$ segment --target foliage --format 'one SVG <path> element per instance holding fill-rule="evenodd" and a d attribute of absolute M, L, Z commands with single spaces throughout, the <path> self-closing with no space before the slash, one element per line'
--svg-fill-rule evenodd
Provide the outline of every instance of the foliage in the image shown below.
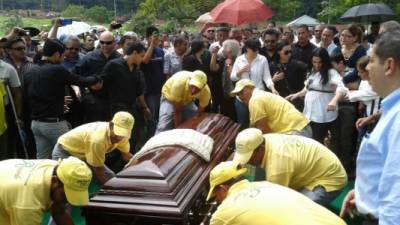
<path fill-rule="evenodd" d="M 362 4 L 371 3 L 385 3 L 391 8 L 398 14 L 400 14 L 400 3 L 395 3 L 398 1 L 388 0 L 326 0 L 321 2 L 323 10 L 319 13 L 318 14 L 320 20 L 325 22 L 336 23 L 336 22 L 340 22 L 339 18 L 345 11 L 354 6 Z"/>
<path fill-rule="evenodd" d="M 71 4 L 73 5 L 69 5 L 65 10 L 61 12 L 61 15 L 65 18 L 82 18 L 85 14 L 85 10 L 84 6 L 77 5 Z"/>
<path fill-rule="evenodd" d="M 111 22 L 110 18 L 111 18 L 110 12 L 108 11 L 106 7 L 102 6 L 94 6 L 86 10 L 85 14 L 87 18 L 95 22 L 102 23 L 107 23 Z"/>
<path fill-rule="evenodd" d="M 19 16 L 15 15 L 10 17 L 3 23 L 2 24 L 2 30 L 9 31 L 13 28 L 16 27 L 23 27 L 24 25 L 22 18 Z"/>
<path fill-rule="evenodd" d="M 131 19 L 130 26 L 134 31 L 143 34 L 146 28 L 147 27 L 151 25 L 155 22 L 157 15 L 157 4 L 156 0 L 146 0 L 146 1 L 140 4 L 139 8 L 136 13 Z"/>
<path fill-rule="evenodd" d="M 296 0 L 283 0 L 279 1 L 273 0 L 264 0 L 264 2 L 269 8 L 275 12 L 275 17 L 274 15 L 273 20 L 290 20 L 294 18 L 295 18 L 298 13 L 297 11 L 303 6 L 303 5 L 302 1 Z"/>

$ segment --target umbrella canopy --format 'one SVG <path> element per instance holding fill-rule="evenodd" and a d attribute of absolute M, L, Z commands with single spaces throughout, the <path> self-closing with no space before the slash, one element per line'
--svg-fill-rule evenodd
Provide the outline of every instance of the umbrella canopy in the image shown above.
<path fill-rule="evenodd" d="M 378 3 L 380 4 L 364 4 L 356 6 L 353 7 L 346 11 L 340 18 L 340 19 L 348 21 L 361 22 L 381 22 L 391 20 L 396 18 L 396 14 L 386 5 L 382 3 Z"/>
<path fill-rule="evenodd" d="M 72 24 L 64 26 L 59 28 L 57 34 L 57 38 L 60 38 L 61 36 L 78 35 L 89 31 L 91 27 L 90 25 L 84 22 L 81 22 L 73 21 Z"/>
<path fill-rule="evenodd" d="M 318 20 L 307 15 L 304 15 L 294 20 L 287 24 L 287 26 L 292 27 L 296 27 L 300 25 L 315 26 L 321 24 Z"/>
<path fill-rule="evenodd" d="M 202 24 L 213 23 L 214 21 L 210 14 L 210 12 L 206 12 L 208 13 L 205 13 L 201 15 L 196 19 L 195 23 L 198 24 Z"/>
<path fill-rule="evenodd" d="M 274 16 L 274 12 L 267 7 L 261 0 L 225 0 L 225 1 L 216 6 L 210 13 L 212 18 L 214 19 L 214 23 L 226 23 L 236 25 L 259 22 L 266 20 Z"/>

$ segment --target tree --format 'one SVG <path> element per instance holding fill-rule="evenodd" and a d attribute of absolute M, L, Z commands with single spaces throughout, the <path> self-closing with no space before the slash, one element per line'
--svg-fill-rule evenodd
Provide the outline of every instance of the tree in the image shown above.
<path fill-rule="evenodd" d="M 146 28 L 154 23 L 157 17 L 158 5 L 156 1 L 157 0 L 145 0 L 147 1 L 141 3 L 138 9 L 131 19 L 130 26 L 135 32 L 144 33 L 144 32 Z"/>
<path fill-rule="evenodd" d="M 108 11 L 106 7 L 102 6 L 94 6 L 85 11 L 87 12 L 85 14 L 87 18 L 87 19 L 91 20 L 95 22 L 102 23 L 109 23 L 112 13 Z"/>
<path fill-rule="evenodd" d="M 69 5 L 65 10 L 61 12 L 61 15 L 66 18 L 83 18 L 85 14 L 85 10 L 84 6 L 77 5 L 71 4 L 73 5 Z"/>

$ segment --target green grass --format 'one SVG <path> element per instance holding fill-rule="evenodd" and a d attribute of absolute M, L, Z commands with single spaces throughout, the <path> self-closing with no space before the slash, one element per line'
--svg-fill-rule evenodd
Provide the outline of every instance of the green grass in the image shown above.
<path fill-rule="evenodd" d="M 35 27 L 39 29 L 40 30 L 49 30 L 51 26 L 51 19 L 45 19 L 27 18 L 22 18 L 24 28 L 25 27 Z M 5 24 L 9 17 L 4 16 L 0 16 L 0 27 L 1 27 Z M 3 36 L 9 32 L 9 31 L 2 29 L 0 29 L 0 36 Z"/>

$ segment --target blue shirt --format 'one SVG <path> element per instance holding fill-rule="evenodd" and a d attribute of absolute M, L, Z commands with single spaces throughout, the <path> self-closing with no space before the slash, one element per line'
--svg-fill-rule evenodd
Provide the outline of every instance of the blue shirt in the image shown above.
<path fill-rule="evenodd" d="M 371 134 L 366 136 L 362 142 L 357 160 L 357 173 L 355 187 L 355 194 L 357 209 L 364 214 L 370 214 L 379 219 L 379 225 L 398 225 L 400 220 L 400 88 L 385 98 L 382 102 L 382 114 L 380 120 Z"/>

